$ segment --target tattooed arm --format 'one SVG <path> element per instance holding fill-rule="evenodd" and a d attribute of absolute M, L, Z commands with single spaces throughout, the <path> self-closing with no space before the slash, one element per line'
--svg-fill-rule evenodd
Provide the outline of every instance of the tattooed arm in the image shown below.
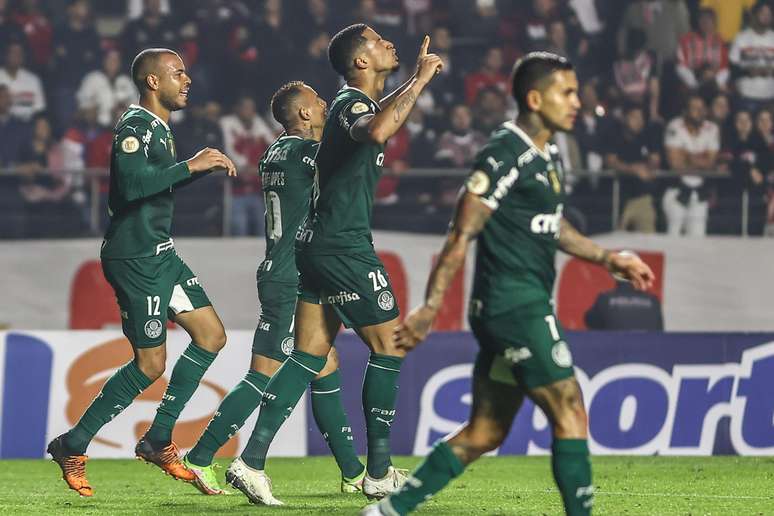
<path fill-rule="evenodd" d="M 654 279 L 654 275 L 648 265 L 635 255 L 624 254 L 608 250 L 598 245 L 575 229 L 566 219 L 562 217 L 559 240 L 559 246 L 562 251 L 578 258 L 603 266 L 612 273 L 616 273 L 632 282 L 633 286 L 640 290 L 646 290 L 652 286 Z"/>
<path fill-rule="evenodd" d="M 399 130 L 406 120 L 417 99 L 422 91 L 441 68 L 443 64 L 439 56 L 427 53 L 430 39 L 426 36 L 422 44 L 417 62 L 417 70 L 413 77 L 395 91 L 380 102 L 381 111 L 373 115 L 364 116 L 352 126 L 350 133 L 356 141 L 383 144 L 394 134 Z"/>
<path fill-rule="evenodd" d="M 466 192 L 459 198 L 454 218 L 439 258 L 431 271 L 426 289 L 424 304 L 413 310 L 395 331 L 395 338 L 399 347 L 408 350 L 412 349 L 426 337 L 443 302 L 445 293 L 458 270 L 465 261 L 469 245 L 479 234 L 494 211 L 485 205 L 477 195 Z"/>

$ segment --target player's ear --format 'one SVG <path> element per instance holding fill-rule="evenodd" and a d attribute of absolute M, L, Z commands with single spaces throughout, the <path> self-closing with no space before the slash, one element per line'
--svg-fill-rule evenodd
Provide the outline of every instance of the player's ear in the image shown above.
<path fill-rule="evenodd" d="M 145 80 L 146 84 L 150 90 L 158 90 L 159 84 L 159 78 L 157 75 L 153 74 L 148 74 Z"/>
<path fill-rule="evenodd" d="M 362 53 L 356 57 L 353 62 L 356 69 L 362 70 L 367 68 L 369 63 L 368 60 L 369 59 L 365 56 L 366 55 Z"/>
<path fill-rule="evenodd" d="M 533 89 L 528 91 L 526 98 L 528 108 L 533 111 L 538 111 L 542 105 L 542 94 L 537 89 Z"/>
<path fill-rule="evenodd" d="M 305 107 L 300 107 L 299 110 L 299 116 L 302 120 L 307 121 L 311 120 L 312 116 L 311 111 L 309 108 Z"/>

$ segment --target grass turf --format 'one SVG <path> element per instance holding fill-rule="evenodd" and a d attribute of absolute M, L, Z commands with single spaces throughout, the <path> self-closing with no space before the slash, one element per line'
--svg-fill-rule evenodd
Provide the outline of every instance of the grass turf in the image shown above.
<path fill-rule="evenodd" d="M 157 468 L 130 460 L 92 460 L 87 471 L 96 495 L 90 499 L 80 498 L 59 479 L 59 469 L 53 462 L 41 460 L 0 460 L 0 514 L 239 514 L 274 513 L 279 516 L 356 514 L 367 502 L 362 495 L 340 494 L 338 471 L 331 457 L 298 459 L 270 459 L 268 466 L 274 485 L 274 495 L 286 503 L 283 507 L 252 506 L 240 492 L 230 496 L 203 496 L 191 486 L 164 476 Z M 704 457 L 593 457 L 594 482 L 597 487 L 594 515 L 774 515 L 774 458 Z M 468 468 L 462 477 L 422 508 L 419 514 L 452 515 L 562 515 L 561 501 L 551 478 L 549 457 L 498 457 L 483 459 Z M 413 467 L 420 458 L 396 458 L 395 463 L 401 467 Z M 225 468 L 229 461 L 220 461 Z"/>

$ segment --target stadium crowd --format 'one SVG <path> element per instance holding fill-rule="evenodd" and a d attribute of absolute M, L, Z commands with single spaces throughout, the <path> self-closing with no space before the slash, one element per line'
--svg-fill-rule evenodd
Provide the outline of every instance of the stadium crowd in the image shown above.
<path fill-rule="evenodd" d="M 0 0 L 0 237 L 76 236 L 86 234 L 95 205 L 104 219 L 112 124 L 138 94 L 127 73 L 132 57 L 143 48 L 160 45 L 178 50 L 193 80 L 190 106 L 173 118 L 178 155 L 187 158 L 205 145 L 222 149 L 243 172 L 231 188 L 227 209 L 222 201 L 222 182 L 203 182 L 178 201 L 192 213 L 191 233 L 261 234 L 263 209 L 256 166 L 261 155 L 280 130 L 268 111 L 268 100 L 278 86 L 291 79 L 304 80 L 330 100 L 340 85 L 326 58 L 330 36 L 345 25 L 362 20 L 395 44 L 405 66 L 392 77 L 387 92 L 412 73 L 415 51 L 423 34 L 431 34 L 431 50 L 444 58 L 443 74 L 423 95 L 409 122 L 388 142 L 375 215 L 377 227 L 443 231 L 462 178 L 457 174 L 412 175 L 409 169 L 466 169 L 489 132 L 516 112 L 509 94 L 509 67 L 528 50 L 550 50 L 573 60 L 581 82 L 582 109 L 574 132 L 556 138 L 568 176 L 568 214 L 581 229 L 590 233 L 618 228 L 644 232 L 664 231 L 673 234 L 774 234 L 774 36 L 771 1 L 737 0 L 138 0 L 113 1 Z M 620 217 L 610 222 L 613 181 L 605 171 L 615 171 Z M 103 170 L 97 181 L 101 201 L 95 202 L 88 174 L 71 171 Z M 230 227 L 219 227 L 219 210 L 229 209 Z"/>

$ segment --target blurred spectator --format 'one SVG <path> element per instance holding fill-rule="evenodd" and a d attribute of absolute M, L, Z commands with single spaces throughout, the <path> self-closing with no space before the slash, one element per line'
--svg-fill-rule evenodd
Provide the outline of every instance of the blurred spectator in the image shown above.
<path fill-rule="evenodd" d="M 498 47 L 491 47 L 487 49 L 480 67 L 476 72 L 471 73 L 466 76 L 464 81 L 465 87 L 465 100 L 468 105 L 473 105 L 480 90 L 487 87 L 495 87 L 499 89 L 504 93 L 507 93 L 509 88 L 507 75 L 503 71 L 503 51 Z"/>
<path fill-rule="evenodd" d="M 701 236 L 706 234 L 709 206 L 708 201 L 709 193 L 703 177 L 690 173 L 697 170 L 709 171 L 715 168 L 720 145 L 720 136 L 718 126 L 706 119 L 706 108 L 703 98 L 692 93 L 687 100 L 683 115 L 672 120 L 667 127 L 665 138 L 666 157 L 670 168 L 680 179 L 679 186 L 669 188 L 665 191 L 662 204 L 667 221 L 667 232 L 671 235 L 679 235 L 683 233 L 690 236 Z"/>
<path fill-rule="evenodd" d="M 557 0 L 532 0 L 522 15 L 523 21 L 520 31 L 523 38 L 522 47 L 525 51 L 538 50 L 544 50 L 549 44 L 549 26 L 551 22 L 558 19 L 557 6 Z"/>
<path fill-rule="evenodd" d="M 216 101 L 209 101 L 204 104 L 191 106 L 188 117 L 175 129 L 178 158 L 187 159 L 203 148 L 208 147 L 219 149 L 223 149 L 223 133 L 220 123 L 221 107 Z"/>
<path fill-rule="evenodd" d="M 257 168 L 260 157 L 274 138 L 274 134 L 256 112 L 255 103 L 252 98 L 244 96 L 237 101 L 233 114 L 222 116 L 220 123 L 224 138 L 225 154 L 231 158 L 240 173 L 232 189 L 233 194 L 231 216 L 231 236 L 262 235 L 264 230 L 264 205 L 260 193 L 260 185 Z"/>
<path fill-rule="evenodd" d="M 507 113 L 507 102 L 505 94 L 498 87 L 488 87 L 479 90 L 474 107 L 474 127 L 484 135 L 488 135 L 502 124 L 502 123 L 510 118 Z"/>
<path fill-rule="evenodd" d="M 293 64 L 297 53 L 303 52 L 303 46 L 297 47 L 292 35 L 288 28 L 292 24 L 287 20 L 289 15 L 284 8 L 281 0 L 266 0 L 256 26 L 251 27 L 250 39 L 255 42 L 259 53 L 258 58 L 263 66 L 270 66 L 272 74 L 267 74 L 262 70 L 256 70 L 254 77 L 256 83 L 250 84 L 250 91 L 254 98 L 264 101 L 268 104 L 268 100 L 274 91 L 287 81 L 288 76 L 294 72 Z"/>
<path fill-rule="evenodd" d="M 772 118 L 772 112 L 768 109 L 762 109 L 756 114 L 755 121 L 755 127 L 756 131 L 768 148 L 772 148 L 774 145 L 774 121 Z"/>
<path fill-rule="evenodd" d="M 19 168 L 23 174 L 19 189 L 24 207 L 24 235 L 31 238 L 74 236 L 79 228 L 74 228 L 71 222 L 78 217 L 70 198 L 70 176 L 62 173 L 57 164 L 59 149 L 53 138 L 51 124 L 45 116 L 36 116 L 32 123 L 33 127 L 31 137 L 21 154 Z"/>
<path fill-rule="evenodd" d="M 338 89 L 339 79 L 333 71 L 328 59 L 327 49 L 331 38 L 327 32 L 319 32 L 308 40 L 305 58 L 300 61 L 300 65 L 297 73 L 299 80 L 303 80 L 308 84 L 312 85 L 319 95 L 325 99 L 332 99 L 335 95 Z"/>
<path fill-rule="evenodd" d="M 729 77 L 728 50 L 716 29 L 716 16 L 714 11 L 710 9 L 702 9 L 699 14 L 698 21 L 698 31 L 689 32 L 681 37 L 677 53 L 677 75 L 685 86 L 691 89 L 697 89 L 707 83 L 715 85 L 719 90 L 726 91 Z"/>
<path fill-rule="evenodd" d="M 614 289 L 599 294 L 591 308 L 585 314 L 585 323 L 588 328 L 594 330 L 607 330 L 630 331 L 634 330 L 655 331 L 663 331 L 664 327 L 661 304 L 658 297 L 648 292 L 637 291 L 628 281 L 617 281 Z"/>
<path fill-rule="evenodd" d="M 12 43 L 23 43 L 27 40 L 23 31 L 11 16 L 11 12 L 9 8 L 9 0 L 0 0 L 0 52 L 4 52 L 8 45 Z"/>
<path fill-rule="evenodd" d="M 621 178 L 621 197 L 624 201 L 624 206 L 618 226 L 621 230 L 649 233 L 655 233 L 657 215 L 654 203 L 656 171 L 660 169 L 660 145 L 652 128 L 647 127 L 643 108 L 633 103 L 625 109 L 622 122 L 615 132 L 616 138 L 609 138 L 605 159 L 606 167 L 618 171 Z"/>
<path fill-rule="evenodd" d="M 729 96 L 723 93 L 717 93 L 711 100 L 710 107 L 709 120 L 713 122 L 719 127 L 721 135 L 721 147 L 723 146 L 725 140 L 733 129 L 733 121 L 731 115 L 731 106 Z"/>
<path fill-rule="evenodd" d="M 633 28 L 627 34 L 627 53 L 622 58 L 615 61 L 613 65 L 613 76 L 618 93 L 622 96 L 625 103 L 634 103 L 643 107 L 652 121 L 660 121 L 661 117 L 659 112 L 660 96 L 660 86 L 655 58 L 651 52 L 646 49 L 644 32 Z"/>
<path fill-rule="evenodd" d="M 726 43 L 732 42 L 741 28 L 743 19 L 745 12 L 755 5 L 758 0 L 701 0 L 701 8 L 711 8 L 716 14 L 718 25 L 718 31 L 720 35 Z"/>
<path fill-rule="evenodd" d="M 470 2 L 453 2 L 451 6 L 453 10 L 452 15 L 454 21 L 453 32 L 456 38 L 464 39 L 470 44 L 477 44 L 482 46 L 494 44 L 497 40 L 500 17 L 496 0 L 474 0 Z"/>
<path fill-rule="evenodd" d="M 8 87 L 4 84 L 0 84 L 0 167 L 9 167 L 18 163 L 20 154 L 27 140 L 29 131 L 28 126 L 25 122 L 12 113 L 12 98 Z"/>
<path fill-rule="evenodd" d="M 642 30 L 645 34 L 645 45 L 647 49 L 653 52 L 657 58 L 657 66 L 659 70 L 665 61 L 672 61 L 676 53 L 680 36 L 690 31 L 690 15 L 683 0 L 634 0 L 627 8 L 618 32 L 618 43 L 619 55 L 631 54 L 632 49 L 627 46 L 627 33 L 632 30 Z"/>
<path fill-rule="evenodd" d="M 420 110 L 411 110 L 405 125 L 409 138 L 409 163 L 411 167 L 418 168 L 427 168 L 435 166 L 434 158 L 431 149 L 435 149 L 438 136 L 437 132 L 426 124 L 426 115 Z"/>
<path fill-rule="evenodd" d="M 102 56 L 100 42 L 91 17 L 90 3 L 86 0 L 71 0 L 67 8 L 67 18 L 65 23 L 55 28 L 53 37 L 54 53 L 52 63 L 52 76 L 57 79 L 48 85 L 52 109 L 48 111 L 53 117 L 55 128 L 60 130 L 68 126 L 77 107 L 75 93 L 83 77 L 89 72 L 99 68 Z"/>
<path fill-rule="evenodd" d="M 408 129 L 404 126 L 399 129 L 388 141 L 385 147 L 384 154 L 384 165 L 385 171 L 379 180 L 377 185 L 374 202 L 375 204 L 385 206 L 397 203 L 399 199 L 398 190 L 400 176 L 404 174 L 409 168 L 410 150 L 410 135 Z"/>
<path fill-rule="evenodd" d="M 606 147 L 603 139 L 609 134 L 611 122 L 605 109 L 600 102 L 597 88 L 598 84 L 596 80 L 591 80 L 581 84 L 581 112 L 574 130 L 582 155 L 584 167 L 592 171 L 600 171 L 603 167 L 603 157 L 606 151 Z"/>
<path fill-rule="evenodd" d="M 24 67 L 25 61 L 24 48 L 21 43 L 11 43 L 6 49 L 4 66 L 0 71 L 0 84 L 7 86 L 12 99 L 11 113 L 25 121 L 30 120 L 33 115 L 45 109 L 46 103 L 40 78 L 34 73 Z"/>
<path fill-rule="evenodd" d="M 732 76 L 735 80 L 737 91 L 746 107 L 752 111 L 756 110 L 774 99 L 774 32 L 771 28 L 772 18 L 772 10 L 768 4 L 761 2 L 753 8 L 750 27 L 740 32 L 734 40 L 729 54 Z"/>
<path fill-rule="evenodd" d="M 339 31 L 346 22 L 340 19 L 335 19 L 334 16 L 340 9 L 331 9 L 330 1 L 324 0 L 301 0 L 305 4 L 305 8 L 297 9 L 298 15 L 297 23 L 292 24 L 292 28 L 295 32 L 294 39 L 304 42 L 308 41 L 311 35 L 322 33 L 333 34 Z"/>
<path fill-rule="evenodd" d="M 435 159 L 440 165 L 460 168 L 470 166 L 476 154 L 486 141 L 486 136 L 472 128 L 472 116 L 470 108 L 465 105 L 457 105 L 450 111 L 450 129 L 444 132 L 438 140 L 435 155 Z"/>
<path fill-rule="evenodd" d="M 568 5 L 574 12 L 578 19 L 579 23 L 585 34 L 590 35 L 597 35 L 601 33 L 605 25 L 605 21 L 598 11 L 597 0 L 568 0 Z"/>
<path fill-rule="evenodd" d="M 462 94 L 460 71 L 456 65 L 457 61 L 456 62 L 451 33 L 448 26 L 440 25 L 435 27 L 431 33 L 430 51 L 440 56 L 444 62 L 444 66 L 440 73 L 433 81 L 432 93 L 437 101 L 436 103 L 437 107 L 446 110 L 461 100 Z M 429 88 L 424 91 L 431 91 Z"/>
<path fill-rule="evenodd" d="M 13 20 L 24 32 L 30 53 L 30 64 L 33 69 L 40 72 L 49 65 L 53 50 L 53 29 L 49 20 L 41 9 L 39 0 L 22 0 L 18 8 L 13 14 Z M 0 31 L 6 29 L 0 27 Z"/>
<path fill-rule="evenodd" d="M 141 17 L 130 22 L 124 27 L 121 38 L 121 48 L 126 59 L 131 60 L 143 49 L 153 47 L 163 47 L 178 50 L 179 36 L 176 31 L 176 27 L 169 15 L 165 15 L 162 11 L 161 0 L 144 0 Z"/>
<path fill-rule="evenodd" d="M 742 191 L 748 191 L 748 209 L 749 219 L 748 234 L 762 235 L 765 218 L 766 175 L 773 167 L 772 154 L 765 140 L 755 129 L 750 111 L 740 110 L 734 115 L 734 129 L 723 148 L 724 158 L 729 164 L 733 180 L 731 186 L 720 199 L 720 207 L 724 216 L 714 223 L 714 229 L 721 233 L 739 234 L 741 225 Z"/>
<path fill-rule="evenodd" d="M 116 121 L 112 117 L 114 107 L 118 104 L 127 105 L 138 101 L 139 95 L 130 77 L 126 73 L 121 73 L 122 67 L 121 53 L 117 50 L 110 50 L 104 56 L 102 69 L 93 71 L 85 76 L 76 95 L 79 105 L 94 104 L 98 105 L 98 121 L 104 126 L 113 126 Z"/>

